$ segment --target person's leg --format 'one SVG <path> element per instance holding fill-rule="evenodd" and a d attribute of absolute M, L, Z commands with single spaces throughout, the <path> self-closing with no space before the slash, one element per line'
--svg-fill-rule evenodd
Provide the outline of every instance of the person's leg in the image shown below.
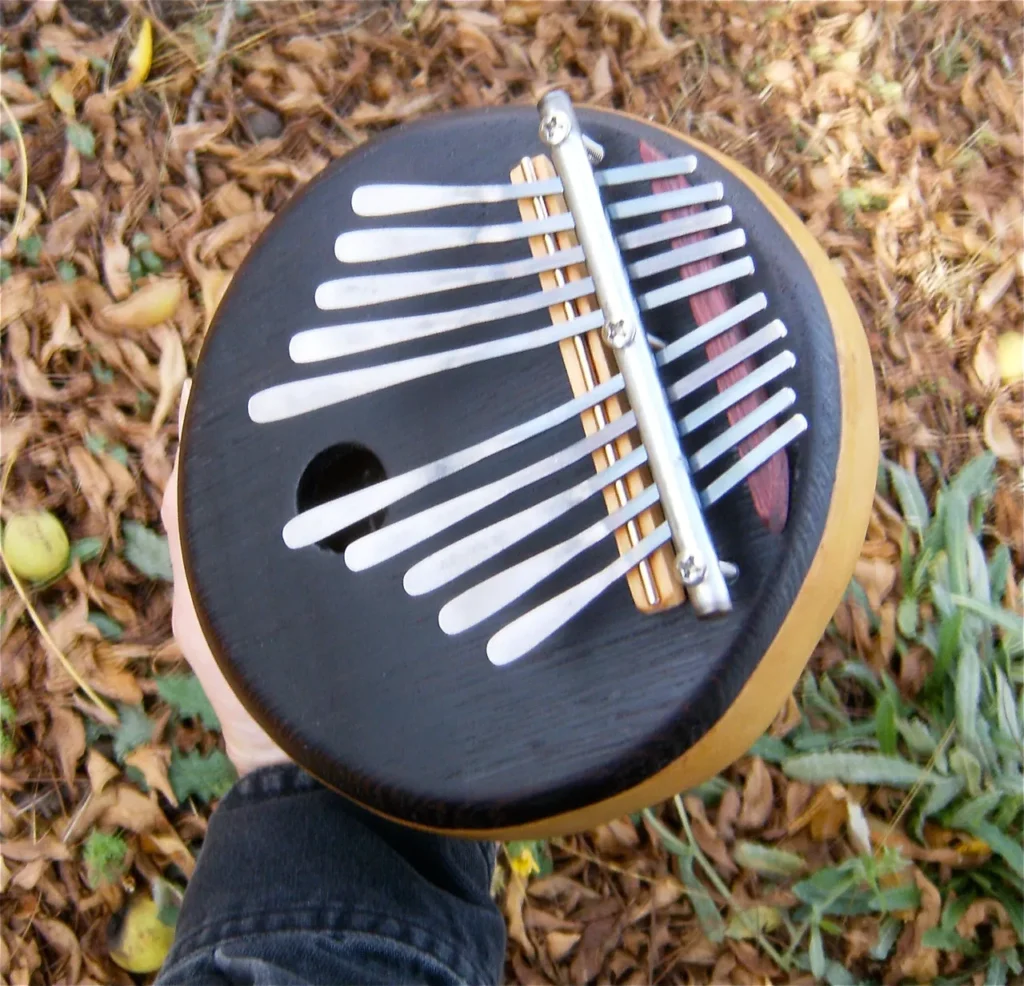
<path fill-rule="evenodd" d="M 365 811 L 327 789 L 293 765 L 263 768 L 242 778 L 216 809 L 182 908 L 175 942 L 157 982 L 162 983 L 363 983 L 496 984 L 502 974 L 505 940 L 504 922 L 489 893 L 495 850 L 493 844 L 452 839 L 404 828 Z"/>

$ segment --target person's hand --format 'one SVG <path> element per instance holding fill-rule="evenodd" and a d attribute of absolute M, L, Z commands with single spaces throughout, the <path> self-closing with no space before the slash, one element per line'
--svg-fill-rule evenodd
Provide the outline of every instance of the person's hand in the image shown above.
<path fill-rule="evenodd" d="M 201 683 L 221 723 L 227 754 L 241 776 L 259 767 L 289 762 L 289 758 L 270 738 L 245 709 L 226 681 L 217 664 L 201 628 L 184 572 L 177 511 L 177 490 L 178 464 L 177 457 L 165 491 L 161 509 L 161 515 L 168 537 L 173 573 L 173 597 L 172 630 L 184 656 Z M 179 433 L 189 393 L 190 381 L 186 381 L 182 391 L 179 409 Z"/>

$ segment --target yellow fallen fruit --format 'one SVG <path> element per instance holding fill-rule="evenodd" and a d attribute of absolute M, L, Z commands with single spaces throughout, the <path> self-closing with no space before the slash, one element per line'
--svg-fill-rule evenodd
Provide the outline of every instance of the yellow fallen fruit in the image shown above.
<path fill-rule="evenodd" d="M 101 319 L 111 327 L 124 330 L 133 329 L 147 329 L 166 321 L 173 316 L 184 297 L 185 287 L 183 280 L 176 277 L 155 278 L 121 302 L 105 306 L 100 313 Z"/>
<path fill-rule="evenodd" d="M 2 543 L 4 556 L 8 565 L 15 575 L 33 582 L 47 581 L 61 574 L 67 566 L 70 554 L 69 540 L 59 519 L 46 510 L 13 515 L 4 529 Z"/>
<path fill-rule="evenodd" d="M 153 47 L 151 22 L 147 17 L 142 23 L 139 34 L 128 60 L 129 73 L 123 85 L 123 92 L 130 92 L 142 84 L 148 76 L 151 67 Z"/>
<path fill-rule="evenodd" d="M 1009 383 L 1021 380 L 1024 375 L 1024 333 L 1017 331 L 1008 331 L 999 336 L 997 343 L 998 361 L 1000 376 L 1004 383 Z"/>
<path fill-rule="evenodd" d="M 111 917 L 107 930 L 107 940 L 110 957 L 120 967 L 133 974 L 143 974 L 155 972 L 161 967 L 174 940 L 174 927 L 161 920 L 158 905 L 147 893 L 135 893 L 120 911 Z"/>

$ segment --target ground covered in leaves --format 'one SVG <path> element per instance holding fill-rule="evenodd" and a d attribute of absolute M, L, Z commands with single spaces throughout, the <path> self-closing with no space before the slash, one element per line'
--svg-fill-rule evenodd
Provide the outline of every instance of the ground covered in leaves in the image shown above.
<path fill-rule="evenodd" d="M 798 690 L 752 753 L 720 777 L 671 803 L 578 837 L 508 846 L 496 891 L 508 914 L 510 982 L 1004 982 L 1020 976 L 1024 935 L 1021 768 L 1021 590 L 1022 8 L 1020 4 L 771 5 L 634 3 L 235 3 L 222 48 L 216 43 L 223 7 L 203 2 L 3 4 L 1 179 L 3 360 L 3 521 L 35 507 L 53 511 L 71 538 L 71 565 L 59 576 L 33 585 L 2 574 L 2 977 L 8 982 L 130 982 L 108 953 L 107 922 L 133 891 L 153 893 L 169 911 L 192 869 L 211 805 L 232 781 L 213 714 L 170 637 L 170 574 L 157 511 L 176 444 L 175 403 L 221 293 L 255 237 L 291 194 L 335 157 L 386 126 L 447 108 L 532 100 L 553 82 L 582 99 L 665 122 L 734 156 L 779 189 L 832 256 L 860 310 L 876 365 L 884 457 L 874 515 L 854 583 Z"/>

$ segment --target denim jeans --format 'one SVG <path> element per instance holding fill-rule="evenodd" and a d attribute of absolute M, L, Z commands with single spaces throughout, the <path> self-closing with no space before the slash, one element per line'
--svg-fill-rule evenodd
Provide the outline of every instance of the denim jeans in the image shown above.
<path fill-rule="evenodd" d="M 498 984 L 504 961 L 505 927 L 489 891 L 495 856 L 494 844 L 452 839 L 408 829 L 367 813 L 291 765 L 258 770 L 239 781 L 214 811 L 196 869 L 187 890 L 173 945 L 157 983 L 308 984 L 368 984 L 373 983 Z"/>

